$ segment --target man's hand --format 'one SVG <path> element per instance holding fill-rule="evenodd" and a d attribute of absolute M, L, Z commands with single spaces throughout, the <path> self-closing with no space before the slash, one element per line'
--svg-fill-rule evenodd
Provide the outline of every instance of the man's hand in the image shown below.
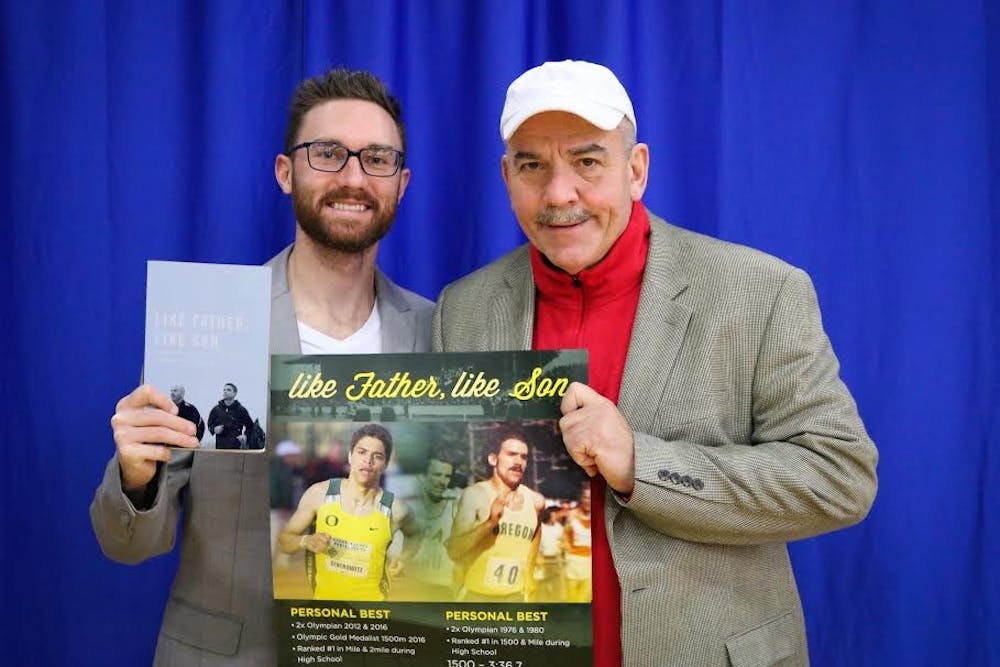
<path fill-rule="evenodd" d="M 385 570 L 387 576 L 394 579 L 400 577 L 404 574 L 405 566 L 402 560 L 398 558 L 391 559 L 386 563 Z"/>
<path fill-rule="evenodd" d="M 143 384 L 118 402 L 111 424 L 121 470 L 123 490 L 130 494 L 140 491 L 154 478 L 157 463 L 169 461 L 171 452 L 164 444 L 193 448 L 199 444 L 195 434 L 195 424 L 177 415 L 178 409 L 171 399 L 151 385 Z"/>
<path fill-rule="evenodd" d="M 624 417 L 614 404 L 585 384 L 572 382 L 561 402 L 562 417 L 559 424 L 567 451 L 576 463 L 590 476 L 600 473 L 612 489 L 627 496 L 632 493 L 634 486 L 633 433 Z"/>
<path fill-rule="evenodd" d="M 488 521 L 491 527 L 498 525 L 502 514 L 508 505 L 513 494 L 510 489 L 504 488 L 493 500 L 490 507 L 490 511 Z"/>
<path fill-rule="evenodd" d="M 323 533 L 312 533 L 300 537 L 300 545 L 306 550 L 316 554 L 320 554 L 326 552 L 330 541 L 330 535 Z"/>
<path fill-rule="evenodd" d="M 220 423 L 220 425 L 216 425 L 213 429 L 213 434 L 217 435 L 221 433 L 223 429 L 223 427 Z"/>

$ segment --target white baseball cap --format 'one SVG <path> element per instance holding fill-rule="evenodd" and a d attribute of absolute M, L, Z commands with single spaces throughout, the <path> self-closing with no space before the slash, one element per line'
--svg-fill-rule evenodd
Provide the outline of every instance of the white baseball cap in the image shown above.
<path fill-rule="evenodd" d="M 506 142 L 528 118 L 539 113 L 549 111 L 562 111 L 576 115 L 603 130 L 611 130 L 617 127 L 623 118 L 628 118 L 635 127 L 636 121 L 632 104 L 625 89 L 613 73 L 605 66 L 583 61 L 566 60 L 559 62 L 546 62 L 525 72 L 512 82 L 508 88 L 500 123 L 500 134 Z"/>

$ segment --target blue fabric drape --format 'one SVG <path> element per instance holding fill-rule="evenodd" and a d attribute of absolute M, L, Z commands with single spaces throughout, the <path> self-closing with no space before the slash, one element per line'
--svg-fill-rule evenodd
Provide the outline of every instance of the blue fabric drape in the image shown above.
<path fill-rule="evenodd" d="M 5 2 L 0 10 L 0 136 L 5 155 L 0 189 L 4 338 L 0 377 L 5 441 L 0 598 L 8 611 L 0 628 L 4 664 L 148 665 L 174 565 L 172 555 L 130 569 L 104 560 L 91 533 L 86 508 L 113 446 L 107 424 L 116 400 L 137 383 L 141 364 L 145 260 L 262 263 L 292 237 L 290 205 L 273 182 L 273 159 L 281 146 L 287 101 L 297 81 L 333 65 L 370 69 L 387 81 L 403 102 L 413 177 L 394 229 L 380 250 L 380 264 L 399 282 L 433 299 L 442 286 L 523 242 L 500 180 L 498 121 L 506 86 L 519 72 L 544 60 L 575 58 L 601 62 L 615 70 L 634 98 L 640 139 L 652 147 L 648 207 L 677 224 L 769 251 L 811 272 L 845 379 L 880 450 L 880 493 L 869 519 L 855 528 L 791 546 L 806 612 L 812 661 L 819 666 L 1000 665 L 1000 251 L 997 158 L 1000 153 L 1000 9 L 995 2 L 908 0 L 832 3 L 719 0 L 404 2 L 72 2 Z"/>

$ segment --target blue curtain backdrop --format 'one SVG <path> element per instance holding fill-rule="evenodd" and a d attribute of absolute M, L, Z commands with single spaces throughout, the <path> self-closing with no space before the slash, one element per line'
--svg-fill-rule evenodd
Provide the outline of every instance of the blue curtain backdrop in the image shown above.
<path fill-rule="evenodd" d="M 138 382 L 141 364 L 145 262 L 149 259 L 262 263 L 293 237 L 290 205 L 274 183 L 271 165 L 281 145 L 287 100 L 296 82 L 336 64 L 372 70 L 388 82 L 404 103 L 413 178 L 395 226 L 380 252 L 380 264 L 399 282 L 431 298 L 448 283 L 522 242 L 500 179 L 498 119 L 506 86 L 522 70 L 548 59 L 588 59 L 610 65 L 633 95 L 640 138 L 652 147 L 648 207 L 679 225 L 764 249 L 808 270 L 816 282 L 826 324 L 866 423 L 880 448 L 880 493 L 869 519 L 855 528 L 792 545 L 815 666 L 1000 665 L 1000 353 L 1000 248 L 997 161 L 1000 150 L 1000 10 L 996 2 L 908 0 L 814 2 L 773 0 L 515 1 L 221 2 L 7 2 L 0 11 L 0 219 L 2 223 L 2 395 L 4 440 L 0 644 L 4 665 L 148 665 L 175 561 L 171 555 L 131 568 L 104 560 L 91 533 L 86 509 L 112 447 L 108 422 L 116 400 Z"/>

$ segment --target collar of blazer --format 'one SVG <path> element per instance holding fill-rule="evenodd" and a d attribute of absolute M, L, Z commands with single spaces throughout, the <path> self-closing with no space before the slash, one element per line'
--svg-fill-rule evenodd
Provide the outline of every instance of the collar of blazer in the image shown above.
<path fill-rule="evenodd" d="M 397 286 L 392 283 L 376 266 L 375 287 L 381 325 L 382 348 L 386 351 L 413 351 L 416 347 L 416 319 L 410 304 Z M 289 245 L 267 263 L 272 268 L 272 308 L 271 353 L 295 354 L 301 352 L 297 323 L 288 284 L 287 273 L 288 260 L 294 245 Z"/>
<path fill-rule="evenodd" d="M 630 424 L 639 431 L 651 422 L 654 412 L 649 409 L 662 394 L 684 338 L 692 311 L 683 304 L 683 294 L 691 282 L 684 248 L 687 244 L 684 233 L 650 212 L 651 233 L 649 253 L 619 398 L 619 406 L 623 413 L 630 416 Z M 527 245 L 514 252 L 503 274 L 504 289 L 495 291 L 488 309 L 488 328 L 491 337 L 489 350 L 525 350 L 531 348 L 535 302 L 535 293 Z"/>

